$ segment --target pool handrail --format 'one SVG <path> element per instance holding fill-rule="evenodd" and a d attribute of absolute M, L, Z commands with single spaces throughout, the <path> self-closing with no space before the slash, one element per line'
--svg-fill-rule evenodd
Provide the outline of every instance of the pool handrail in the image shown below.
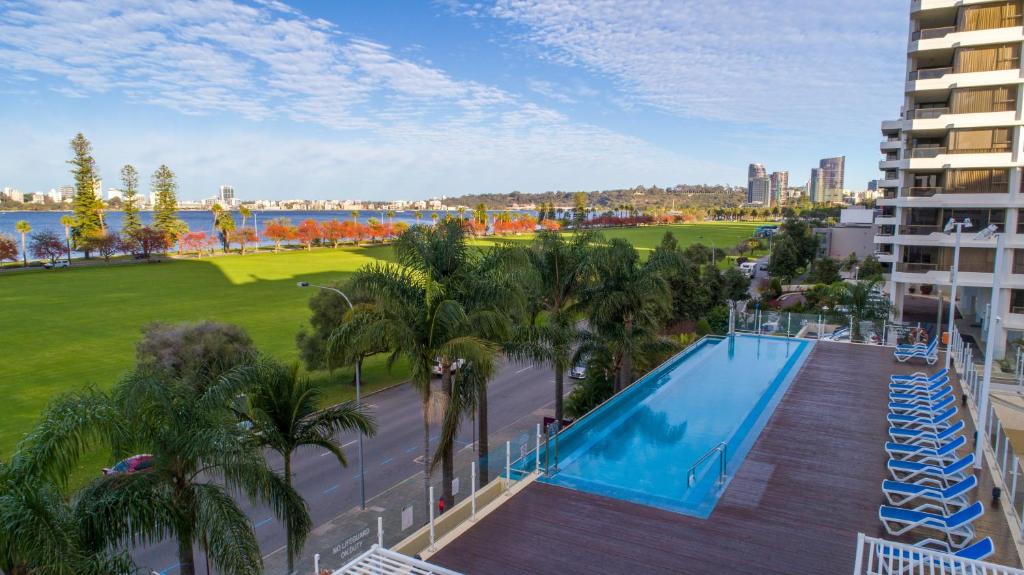
<path fill-rule="evenodd" d="M 702 464 L 717 453 L 719 460 L 719 472 L 715 484 L 720 485 L 724 483 L 727 473 L 727 454 L 728 448 L 727 443 L 723 441 L 714 446 L 706 452 L 694 463 L 690 467 L 688 471 L 688 487 L 692 488 L 696 482 L 696 471 Z"/>

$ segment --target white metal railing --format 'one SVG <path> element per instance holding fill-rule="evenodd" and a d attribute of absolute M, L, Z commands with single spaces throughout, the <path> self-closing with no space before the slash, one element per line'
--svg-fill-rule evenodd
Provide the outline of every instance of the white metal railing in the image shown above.
<path fill-rule="evenodd" d="M 993 402 L 989 401 L 986 408 L 987 412 L 984 436 L 993 455 L 991 459 L 995 472 L 993 479 L 996 487 L 1002 490 L 1002 495 L 1008 497 L 1005 507 L 1011 517 L 1011 528 L 1024 538 L 1024 525 L 1021 520 L 1024 515 L 1024 469 L 1007 433 L 997 415 Z M 978 392 L 981 385 L 981 374 L 973 360 L 973 351 L 963 340 L 955 326 L 951 335 L 953 344 L 953 365 L 961 379 L 961 386 L 971 404 L 978 410 Z"/>
<path fill-rule="evenodd" d="M 942 552 L 867 536 L 861 533 L 858 536 L 854 575 L 1024 575 L 1024 570 L 1017 569 L 992 563 L 962 558 L 950 553 Z"/>
<path fill-rule="evenodd" d="M 332 575 L 462 575 L 457 572 L 447 569 L 385 549 L 375 543 L 370 549 L 338 570 L 333 572 Z M 318 570 L 315 575 L 320 575 Z"/>

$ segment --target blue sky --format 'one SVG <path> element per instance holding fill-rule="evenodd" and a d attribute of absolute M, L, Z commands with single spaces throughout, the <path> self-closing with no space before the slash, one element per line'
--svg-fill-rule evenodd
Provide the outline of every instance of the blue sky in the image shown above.
<path fill-rule="evenodd" d="M 887 0 L 731 0 L 727 2 L 631 0 L 355 1 L 214 0 L 199 2 L 5 0 L 0 7 L 0 182 L 29 192 L 69 183 L 67 141 L 80 130 L 92 140 L 105 187 L 114 186 L 120 166 L 130 162 L 146 175 L 164 162 L 178 173 L 182 199 L 211 197 L 220 183 L 234 184 L 239 197 L 401 199 L 480 192 L 573 190 L 685 183 L 745 184 L 747 163 L 759 160 L 770 170 L 789 170 L 791 185 L 803 184 L 820 157 L 847 155 L 847 188 L 862 189 L 877 174 L 879 122 L 897 115 L 902 88 L 907 22 L 906 3 Z"/>

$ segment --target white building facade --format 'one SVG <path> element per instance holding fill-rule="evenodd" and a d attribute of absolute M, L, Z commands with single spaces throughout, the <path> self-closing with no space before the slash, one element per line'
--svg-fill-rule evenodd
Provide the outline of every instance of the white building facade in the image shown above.
<path fill-rule="evenodd" d="M 960 261 L 958 310 L 964 317 L 964 326 L 984 326 L 993 316 L 1000 322 L 995 357 L 1002 358 L 1008 341 L 1024 338 L 1024 218 L 1019 214 L 1024 205 L 1021 192 L 1024 161 L 1022 109 L 1024 75 L 1020 59 L 1023 38 L 1021 0 L 913 0 L 910 9 L 905 99 L 899 119 L 883 121 L 878 205 L 880 212 L 876 219 L 876 255 L 890 269 L 889 290 L 896 320 L 902 319 L 907 293 L 937 289 L 948 297 L 955 236 L 942 231 L 947 220 L 970 218 L 974 227 L 962 235 Z M 994 270 L 995 240 L 974 240 L 974 234 L 992 223 L 1007 235 L 1002 270 Z M 999 310 L 988 310 L 995 272 L 1002 276 Z"/>

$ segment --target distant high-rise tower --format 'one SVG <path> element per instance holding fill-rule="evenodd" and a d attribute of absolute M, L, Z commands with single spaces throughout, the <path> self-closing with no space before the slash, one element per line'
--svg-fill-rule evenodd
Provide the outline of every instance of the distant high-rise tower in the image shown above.
<path fill-rule="evenodd" d="M 231 205 L 233 201 L 235 196 L 233 186 L 223 185 L 219 187 L 218 200 L 224 204 Z"/>
<path fill-rule="evenodd" d="M 822 159 L 819 163 L 819 174 L 821 187 L 818 199 L 813 201 L 825 203 L 841 203 L 843 200 L 843 194 L 845 175 L 845 156 Z"/>
<path fill-rule="evenodd" d="M 770 204 L 773 206 L 780 205 L 785 202 L 785 194 L 788 187 L 788 171 L 776 171 L 771 174 L 770 179 L 771 186 L 770 197 Z"/>
<path fill-rule="evenodd" d="M 751 163 L 748 168 L 748 185 L 747 202 L 751 203 L 755 201 L 754 196 L 754 181 L 757 179 L 766 177 L 766 171 L 762 163 Z"/>

